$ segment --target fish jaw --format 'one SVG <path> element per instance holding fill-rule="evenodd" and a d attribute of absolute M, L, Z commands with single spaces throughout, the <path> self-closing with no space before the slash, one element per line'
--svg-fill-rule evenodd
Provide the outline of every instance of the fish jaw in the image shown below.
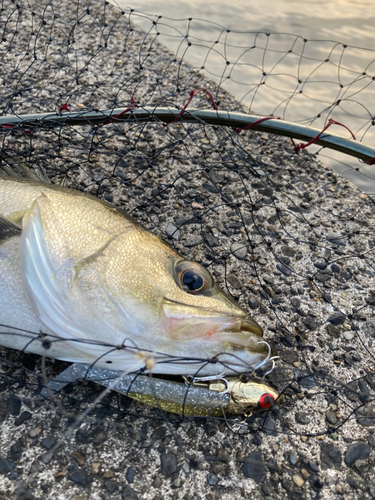
<path fill-rule="evenodd" d="M 233 335 L 233 341 L 236 334 L 238 337 L 238 341 L 232 343 L 246 347 L 246 342 L 244 339 L 247 334 L 252 337 L 262 337 L 263 331 L 259 324 L 253 319 L 246 316 L 240 309 L 239 314 L 231 315 L 218 311 L 182 304 L 165 298 L 162 303 L 162 322 L 168 337 L 172 339 L 180 341 L 206 337 L 209 338 L 218 334 L 222 335 L 226 332 L 228 342 L 231 332 Z"/>
<path fill-rule="evenodd" d="M 245 313 L 231 316 L 225 315 L 217 311 L 196 308 L 177 303 L 170 300 L 164 299 L 162 306 L 162 324 L 168 338 L 172 341 L 178 343 L 201 342 L 202 350 L 206 348 L 210 349 L 209 344 L 217 344 L 226 347 L 224 348 L 241 356 L 241 351 L 249 351 L 262 357 L 266 358 L 269 352 L 267 345 L 260 341 L 263 333 L 261 328 L 255 320 L 246 316 Z"/>

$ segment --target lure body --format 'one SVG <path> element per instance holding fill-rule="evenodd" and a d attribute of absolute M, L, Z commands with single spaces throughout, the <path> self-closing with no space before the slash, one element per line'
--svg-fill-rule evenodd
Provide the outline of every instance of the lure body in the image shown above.
<path fill-rule="evenodd" d="M 260 380 L 250 379 L 244 382 L 237 377 L 230 377 L 224 379 L 186 383 L 152 376 L 119 375 L 118 372 L 97 368 L 76 363 L 71 365 L 53 381 L 49 382 L 49 387 L 44 389 L 41 394 L 45 397 L 59 391 L 68 384 L 79 379 L 91 380 L 103 386 L 148 405 L 173 413 L 186 416 L 222 416 L 227 414 L 238 415 L 248 415 L 258 410 L 270 408 L 279 397 L 278 392 Z"/>

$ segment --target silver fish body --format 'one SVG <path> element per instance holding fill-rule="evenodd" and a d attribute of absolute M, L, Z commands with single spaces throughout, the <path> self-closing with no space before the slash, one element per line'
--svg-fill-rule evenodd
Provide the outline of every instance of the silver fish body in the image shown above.
<path fill-rule="evenodd" d="M 225 365 L 226 373 L 240 373 L 253 370 L 267 362 L 270 352 L 268 344 L 262 341 L 262 328 L 221 290 L 204 267 L 186 260 L 124 213 L 93 197 L 74 190 L 27 180 L 0 177 L 0 324 L 0 345 L 69 361 L 79 362 L 113 370 L 131 371 L 144 367 L 157 373 L 205 376 L 221 373 Z"/>

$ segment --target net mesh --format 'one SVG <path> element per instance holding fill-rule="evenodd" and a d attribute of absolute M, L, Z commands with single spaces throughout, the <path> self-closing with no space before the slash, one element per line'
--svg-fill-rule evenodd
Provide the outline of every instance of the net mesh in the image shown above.
<path fill-rule="evenodd" d="M 120 207 L 187 258 L 208 267 L 219 284 L 264 327 L 265 337 L 281 357 L 267 381 L 282 393 L 283 400 L 269 410 L 248 417 L 206 419 L 178 418 L 159 409 L 153 409 L 110 391 L 102 395 L 100 386 L 83 378 L 44 401 L 37 397 L 44 383 L 59 375 L 69 364 L 2 348 L 0 380 L 1 401 L 0 416 L 4 430 L 0 464 L 2 497 L 32 494 L 41 498 L 65 498 L 64 488 L 91 487 L 90 499 L 112 494 L 121 498 L 154 498 L 161 491 L 172 498 L 197 498 L 206 492 L 205 487 L 221 485 L 221 497 L 244 494 L 300 494 L 304 490 L 293 475 L 295 465 L 315 498 L 321 489 L 325 467 L 341 470 L 341 454 L 351 439 L 359 440 L 372 431 L 374 420 L 373 400 L 375 391 L 373 344 L 375 292 L 374 267 L 373 201 L 321 162 L 322 155 L 308 149 L 296 156 L 290 141 L 276 136 L 209 125 L 197 119 L 194 123 L 126 122 L 104 118 L 102 125 L 38 124 L 29 129 L 5 124 L 0 130 L 1 154 L 5 164 L 17 167 L 21 161 L 56 184 L 83 190 Z M 209 89 L 219 109 L 279 116 L 287 120 L 322 127 L 330 117 L 346 124 L 365 143 L 373 141 L 374 52 L 333 42 L 307 40 L 288 34 L 250 33 L 245 47 L 242 35 L 200 20 L 174 21 L 112 6 L 105 2 L 15 2 L 1 1 L 1 114 L 21 117 L 27 114 L 72 110 L 76 112 L 163 106 L 181 110 L 193 89 Z M 356 173 L 358 184 L 370 184 L 372 167 L 344 160 L 340 169 Z M 290 459 L 289 470 L 280 471 L 277 453 L 289 454 L 306 441 L 310 448 L 298 449 L 297 460 Z M 212 107 L 206 92 L 197 94 L 190 106 L 200 110 Z M 205 40 L 195 34 L 195 27 L 210 26 Z M 23 451 L 31 446 L 38 450 L 31 463 Z M 162 476 L 151 468 L 160 455 Z M 148 473 L 147 482 L 130 478 Z M 237 484 L 229 478 L 241 471 Z M 33 477 L 26 486 L 24 471 Z M 171 45 L 175 54 L 159 43 Z M 326 484 L 334 491 L 335 481 Z"/>

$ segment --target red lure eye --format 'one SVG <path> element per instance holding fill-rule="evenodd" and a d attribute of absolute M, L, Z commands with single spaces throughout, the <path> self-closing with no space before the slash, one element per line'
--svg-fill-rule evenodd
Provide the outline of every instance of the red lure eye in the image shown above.
<path fill-rule="evenodd" d="M 272 394 L 266 393 L 267 394 L 263 394 L 260 398 L 259 403 L 260 408 L 265 409 L 267 409 L 271 407 L 275 400 L 274 396 Z"/>

